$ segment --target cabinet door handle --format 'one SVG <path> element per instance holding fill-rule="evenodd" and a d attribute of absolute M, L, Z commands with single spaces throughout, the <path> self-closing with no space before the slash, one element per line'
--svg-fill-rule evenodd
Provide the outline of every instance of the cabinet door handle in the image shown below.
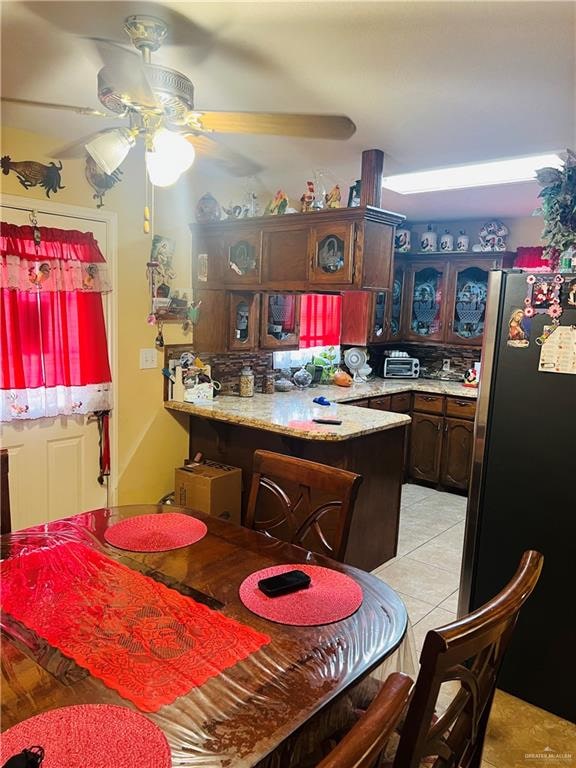
<path fill-rule="evenodd" d="M 461 407 L 468 407 L 469 403 L 465 401 L 456 401 L 456 404 Z"/>
<path fill-rule="evenodd" d="M 440 431 L 442 426 L 440 421 L 439 423 L 438 421 L 437 427 L 437 431 Z"/>
<path fill-rule="evenodd" d="M 446 433 L 448 430 L 448 424 L 446 423 L 444 427 L 444 432 Z"/>
<path fill-rule="evenodd" d="M 449 322 L 449 330 L 452 330 L 452 327 L 453 323 L 451 319 Z"/>
<path fill-rule="evenodd" d="M 435 397 L 427 396 L 423 396 L 423 398 L 422 399 L 428 402 L 433 402 L 437 400 L 437 398 Z"/>

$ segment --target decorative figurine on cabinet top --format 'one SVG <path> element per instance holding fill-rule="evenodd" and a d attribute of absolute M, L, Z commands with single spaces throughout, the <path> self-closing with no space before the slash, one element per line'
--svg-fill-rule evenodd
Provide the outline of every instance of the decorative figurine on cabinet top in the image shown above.
<path fill-rule="evenodd" d="M 281 215 L 285 213 L 288 206 L 288 198 L 285 192 L 280 189 L 276 193 L 273 199 L 268 204 L 264 212 L 264 215 Z"/>
<path fill-rule="evenodd" d="M 348 203 L 348 207 L 359 207 L 360 205 L 361 184 L 361 180 L 357 180 L 349 189 Z"/>
<path fill-rule="evenodd" d="M 340 188 L 337 183 L 325 196 L 326 207 L 330 209 L 336 209 L 341 207 L 341 193 Z"/>
<path fill-rule="evenodd" d="M 221 218 L 221 208 L 219 202 L 209 193 L 205 193 L 199 200 L 196 206 L 196 221 L 199 223 L 219 222 Z"/>
<path fill-rule="evenodd" d="M 308 212 L 312 210 L 315 198 L 315 193 L 314 184 L 310 179 L 307 183 L 307 189 L 303 194 L 300 199 L 301 207 L 301 212 L 304 213 Z"/>
<path fill-rule="evenodd" d="M 508 229 L 500 220 L 494 220 L 484 224 L 480 230 L 479 234 L 480 244 L 480 251 L 484 252 L 499 251 L 506 251 L 506 238 L 509 233 Z"/>

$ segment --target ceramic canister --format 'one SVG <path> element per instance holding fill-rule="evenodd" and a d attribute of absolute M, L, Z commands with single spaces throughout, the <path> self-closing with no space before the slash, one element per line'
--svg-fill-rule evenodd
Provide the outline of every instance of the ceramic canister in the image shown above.
<path fill-rule="evenodd" d="M 420 241 L 420 250 L 424 252 L 435 252 L 437 249 L 437 233 L 433 231 L 430 224 L 426 232 L 422 233 Z"/>
<path fill-rule="evenodd" d="M 440 241 L 440 251 L 453 251 L 454 243 L 454 239 L 452 234 L 446 229 L 442 235 L 441 234 Z"/>
<path fill-rule="evenodd" d="M 469 237 L 464 231 L 460 231 L 459 235 L 457 239 L 457 243 L 456 250 L 460 252 L 467 252 L 469 249 Z"/>
<path fill-rule="evenodd" d="M 409 229 L 404 228 L 396 229 L 395 238 L 395 250 L 399 252 L 409 252 L 411 245 L 411 233 Z"/>

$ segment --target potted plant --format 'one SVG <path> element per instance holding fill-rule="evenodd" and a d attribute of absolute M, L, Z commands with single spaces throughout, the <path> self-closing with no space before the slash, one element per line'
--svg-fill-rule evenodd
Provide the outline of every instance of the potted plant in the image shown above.
<path fill-rule="evenodd" d="M 572 263 L 576 256 L 576 154 L 567 149 L 562 169 L 549 167 L 536 171 L 537 180 L 543 188 L 538 196 L 542 200 L 540 208 L 535 211 L 533 215 L 542 215 L 545 223 L 542 238 L 545 244 L 542 257 L 549 260 L 552 268 L 560 267 L 569 271 L 572 267 Z"/>

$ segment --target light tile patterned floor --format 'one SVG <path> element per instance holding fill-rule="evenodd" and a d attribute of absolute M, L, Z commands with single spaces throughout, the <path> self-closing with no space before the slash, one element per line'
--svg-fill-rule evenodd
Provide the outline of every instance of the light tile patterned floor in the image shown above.
<path fill-rule="evenodd" d="M 453 494 L 445 493 L 413 484 L 405 484 L 403 488 L 398 555 L 373 572 L 396 590 L 405 603 L 414 629 L 418 656 L 427 631 L 453 620 L 456 616 L 466 508 L 466 498 Z M 576 768 L 576 726 L 568 722 L 501 691 L 497 691 L 486 738 L 482 768 L 527 768 L 545 763 L 549 767 Z"/>

